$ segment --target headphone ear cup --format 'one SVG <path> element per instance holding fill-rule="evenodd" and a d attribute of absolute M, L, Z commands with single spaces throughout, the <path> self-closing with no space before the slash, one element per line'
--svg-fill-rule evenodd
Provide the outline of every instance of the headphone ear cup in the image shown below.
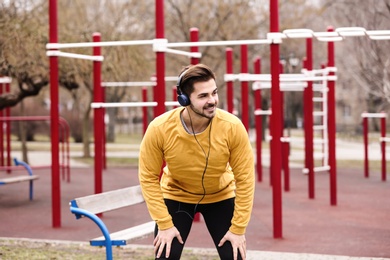
<path fill-rule="evenodd" d="M 187 95 L 182 93 L 183 94 L 179 94 L 177 98 L 178 101 L 181 106 L 186 106 L 190 105 L 190 100 Z"/>

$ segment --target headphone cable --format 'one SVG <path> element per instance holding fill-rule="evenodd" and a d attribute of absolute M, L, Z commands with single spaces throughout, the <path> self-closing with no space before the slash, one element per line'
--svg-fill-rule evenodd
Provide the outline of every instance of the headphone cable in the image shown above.
<path fill-rule="evenodd" d="M 188 115 L 189 115 L 192 133 L 197 143 L 200 147 L 204 154 L 205 158 L 205 166 L 202 175 L 201 183 L 202 183 L 203 194 L 201 198 L 197 203 L 195 206 L 194 211 L 194 216 L 196 213 L 197 207 L 204 198 L 206 194 L 206 188 L 205 190 L 204 180 L 205 174 L 207 170 L 209 157 L 211 148 L 211 133 L 212 123 L 212 119 L 210 120 L 210 124 L 208 140 L 209 144 L 208 146 L 208 150 L 207 155 L 204 149 L 200 143 L 197 138 L 194 130 L 191 116 L 189 111 L 188 110 Z"/>

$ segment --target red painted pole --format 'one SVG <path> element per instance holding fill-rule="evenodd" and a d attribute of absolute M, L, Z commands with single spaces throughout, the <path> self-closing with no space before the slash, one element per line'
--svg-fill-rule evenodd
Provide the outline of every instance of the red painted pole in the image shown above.
<path fill-rule="evenodd" d="M 368 150 L 368 119 L 367 117 L 363 117 L 362 122 L 363 126 L 363 130 L 364 148 L 364 174 L 365 178 L 368 178 L 369 176 L 369 167 Z"/>
<path fill-rule="evenodd" d="M 249 129 L 249 82 L 247 81 L 241 81 L 241 119 L 248 133 Z M 248 46 L 246 45 L 241 45 L 241 72 L 242 74 L 246 74 L 249 72 L 248 67 Z"/>
<path fill-rule="evenodd" d="M 328 108 L 328 124 L 327 122 L 328 130 L 328 145 L 329 147 L 328 154 L 330 170 L 330 203 L 333 207 L 337 205 L 337 172 L 336 149 L 336 112 L 335 89 L 335 80 L 328 80 L 328 102 L 327 106 Z M 335 68 L 335 57 L 334 42 L 328 42 L 328 67 Z M 335 72 L 329 72 L 329 76 L 334 76 Z M 329 32 L 333 31 L 333 27 L 329 27 L 328 30 Z"/>
<path fill-rule="evenodd" d="M 280 67 L 279 62 L 279 42 L 273 42 L 270 47 L 271 59 L 271 70 L 272 86 L 271 90 L 272 106 L 272 121 L 271 134 L 272 138 L 271 143 L 271 170 L 272 180 L 273 202 L 273 218 L 274 238 L 282 238 L 282 199 L 281 176 L 281 168 L 280 159 L 282 155 L 281 142 L 281 137 L 282 127 L 280 118 L 282 114 L 281 108 L 281 99 L 279 75 L 279 71 Z M 279 32 L 278 11 L 278 0 L 270 0 L 270 32 L 273 33 Z"/>
<path fill-rule="evenodd" d="M 94 108 L 94 154 L 95 152 L 94 161 L 95 166 L 94 171 L 94 176 L 95 180 L 94 187 L 95 194 L 102 193 L 103 189 L 102 186 L 102 178 L 103 156 L 103 134 L 102 127 L 104 127 L 104 113 L 103 108 Z M 93 80 L 94 92 L 94 102 L 103 102 L 103 94 L 101 88 L 101 61 L 93 61 L 94 81 Z M 101 56 L 101 47 L 93 47 L 93 56 Z M 101 38 L 100 33 L 93 33 L 93 42 L 100 42 Z"/>
<path fill-rule="evenodd" d="M 51 162 L 52 166 L 51 170 L 52 184 L 52 224 L 53 228 L 61 227 L 61 199 L 60 184 L 59 161 L 59 139 L 58 135 L 59 131 L 59 110 L 58 106 L 59 102 L 58 87 L 59 89 L 58 80 L 58 56 L 50 56 L 49 60 L 50 68 L 50 95 L 51 101 L 50 105 L 51 129 Z M 58 43 L 57 17 L 57 0 L 49 0 L 49 43 Z"/>
<path fill-rule="evenodd" d="M 232 80 L 228 80 L 226 83 L 227 87 L 227 97 L 226 95 L 227 110 L 228 112 L 233 113 L 234 107 L 234 101 L 233 86 L 233 82 Z M 226 48 L 226 73 L 229 74 L 233 74 L 233 52 L 232 48 Z"/>
<path fill-rule="evenodd" d="M 190 38 L 191 42 L 198 42 L 198 36 L 199 32 L 198 28 L 191 28 L 190 31 Z M 191 64 L 194 65 L 198 64 L 199 62 L 199 58 L 191 57 Z M 191 52 L 197 52 L 199 51 L 199 47 L 197 46 L 191 46 L 190 49 Z"/>
<path fill-rule="evenodd" d="M 255 119 L 256 139 L 256 167 L 258 179 L 259 182 L 262 182 L 262 128 L 262 115 L 255 115 Z M 262 106 L 261 105 L 261 89 L 258 89 L 254 91 L 254 97 L 255 111 L 257 110 L 261 110 Z M 257 57 L 254 61 L 254 73 L 256 74 L 260 74 L 261 72 L 261 61 L 260 57 Z"/>
<path fill-rule="evenodd" d="M 156 72 L 157 84 L 155 88 L 154 95 L 154 100 L 158 103 L 154 110 L 154 116 L 156 117 L 162 114 L 166 111 L 165 104 L 166 95 L 165 94 L 165 53 L 157 51 L 156 54 Z M 164 0 L 155 0 L 156 16 L 155 25 L 156 31 L 156 39 L 164 39 Z"/>
<path fill-rule="evenodd" d="M 304 125 L 305 131 L 305 167 L 308 171 L 308 192 L 310 200 L 315 198 L 315 178 L 314 174 L 313 141 L 313 82 L 308 80 L 308 85 L 304 92 L 305 99 L 304 103 L 305 117 Z M 313 67 L 312 44 L 312 39 L 307 37 L 306 42 L 307 53 L 306 68 L 309 71 L 311 71 Z"/>
<path fill-rule="evenodd" d="M 386 181 L 386 143 L 384 139 L 386 136 L 386 114 L 383 112 L 382 112 L 384 116 L 380 118 L 381 122 L 381 138 L 382 136 L 381 144 L 382 160 L 381 164 L 382 168 L 382 181 Z"/>

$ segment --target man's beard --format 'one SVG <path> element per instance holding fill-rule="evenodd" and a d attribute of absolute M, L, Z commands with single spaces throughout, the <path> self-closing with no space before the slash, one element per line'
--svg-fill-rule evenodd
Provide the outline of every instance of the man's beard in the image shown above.
<path fill-rule="evenodd" d="M 197 110 L 191 103 L 190 106 L 190 107 L 192 111 L 196 114 L 200 116 L 208 119 L 212 119 L 215 115 L 215 109 L 214 111 L 211 115 L 205 114 L 203 111 L 205 109 L 204 107 L 202 111 L 201 111 Z M 212 104 L 214 105 L 207 105 L 206 109 L 211 107 L 215 107 L 216 108 L 216 104 Z"/>

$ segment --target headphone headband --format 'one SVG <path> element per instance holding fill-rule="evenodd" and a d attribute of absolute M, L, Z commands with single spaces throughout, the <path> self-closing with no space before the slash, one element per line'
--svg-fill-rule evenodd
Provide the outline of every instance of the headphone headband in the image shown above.
<path fill-rule="evenodd" d="M 177 99 L 180 105 L 183 106 L 187 106 L 191 104 L 189 97 L 184 93 L 182 93 L 181 88 L 182 79 L 185 74 L 189 70 L 187 69 L 183 71 L 179 77 L 176 84 Z"/>

